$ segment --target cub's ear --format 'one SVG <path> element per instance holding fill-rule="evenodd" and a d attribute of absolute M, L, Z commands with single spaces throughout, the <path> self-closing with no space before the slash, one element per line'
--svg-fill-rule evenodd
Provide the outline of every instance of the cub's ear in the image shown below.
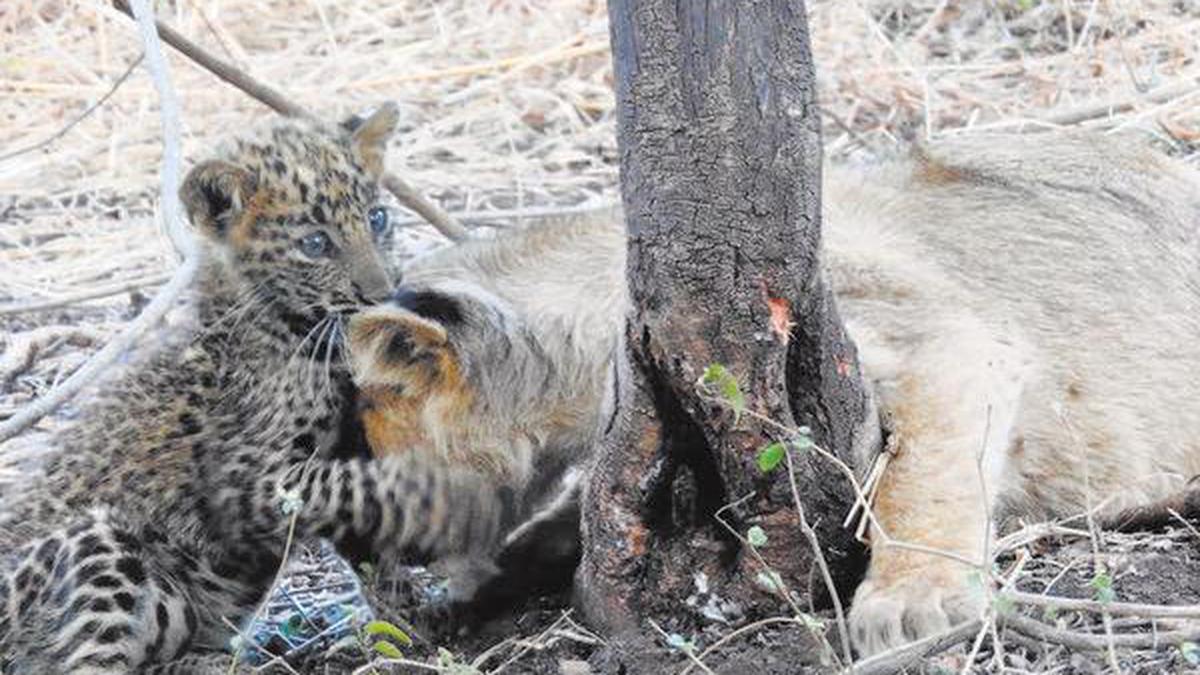
<path fill-rule="evenodd" d="M 393 102 L 386 102 L 365 118 L 353 116 L 342 123 L 343 128 L 351 132 L 351 146 L 365 168 L 371 173 L 377 176 L 383 173 L 387 142 L 395 131 L 399 117 L 398 106 Z"/>
<path fill-rule="evenodd" d="M 215 240 L 223 240 L 234 222 L 257 189 L 257 180 L 252 173 L 231 163 L 220 160 L 208 160 L 193 167 L 186 176 L 180 189 L 180 197 L 191 223 L 203 234 Z"/>

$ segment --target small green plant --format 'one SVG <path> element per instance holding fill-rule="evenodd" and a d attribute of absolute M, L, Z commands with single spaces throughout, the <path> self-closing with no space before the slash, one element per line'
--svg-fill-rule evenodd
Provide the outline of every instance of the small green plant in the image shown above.
<path fill-rule="evenodd" d="M 768 538 L 764 530 L 759 526 L 756 525 L 749 528 L 746 535 L 746 538 L 750 545 L 756 548 L 759 548 L 767 544 Z"/>
<path fill-rule="evenodd" d="M 1183 659 L 1193 666 L 1200 665 L 1200 647 L 1195 642 L 1185 641 L 1179 644 L 1179 650 Z"/>
<path fill-rule="evenodd" d="M 454 654 L 444 647 L 438 647 L 438 665 L 443 673 L 447 675 L 480 675 L 480 671 L 472 665 L 459 662 Z"/>
<path fill-rule="evenodd" d="M 699 383 L 707 392 L 718 397 L 731 406 L 734 412 L 736 424 L 745 408 L 745 399 L 737 380 L 723 364 L 715 363 L 706 367 Z"/>
<path fill-rule="evenodd" d="M 697 648 L 693 640 L 685 638 L 681 635 L 677 633 L 671 633 L 666 637 L 666 641 L 669 646 L 686 654 L 696 654 Z"/>
<path fill-rule="evenodd" d="M 385 658 L 396 659 L 403 658 L 401 647 L 411 647 L 413 641 L 404 631 L 390 622 L 379 620 L 374 620 L 367 623 L 362 627 L 360 639 L 363 644 L 369 644 L 371 652 Z"/>
<path fill-rule="evenodd" d="M 758 451 L 757 458 L 757 464 L 760 471 L 765 474 L 772 471 L 783 461 L 786 452 L 786 448 L 782 442 L 775 441 L 763 447 Z"/>
<path fill-rule="evenodd" d="M 1113 588 L 1113 581 L 1111 576 L 1107 572 L 1099 571 L 1088 584 L 1093 589 L 1095 600 L 1102 603 L 1110 603 L 1116 600 L 1116 594 Z"/>

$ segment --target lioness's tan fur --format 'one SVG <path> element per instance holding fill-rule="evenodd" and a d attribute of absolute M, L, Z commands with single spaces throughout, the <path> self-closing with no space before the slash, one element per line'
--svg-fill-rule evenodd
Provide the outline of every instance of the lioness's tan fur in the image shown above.
<path fill-rule="evenodd" d="M 874 513 L 890 539 L 944 550 L 963 560 L 983 561 L 988 526 L 1013 515 L 1066 516 L 1092 508 L 1109 512 L 1146 502 L 1178 489 L 1200 470 L 1200 409 L 1194 401 L 1200 377 L 1200 176 L 1183 165 L 1124 138 L 1043 134 L 1027 136 L 979 136 L 935 145 L 917 160 L 867 170 L 832 167 L 826 174 L 823 262 L 878 403 L 891 419 L 895 457 L 884 475 Z M 531 476 L 545 457 L 586 459 L 604 416 L 605 383 L 626 303 L 623 288 L 624 242 L 613 214 L 563 227 L 550 223 L 436 254 L 409 269 L 406 283 L 470 297 L 504 315 L 503 326 L 450 338 L 476 402 L 456 416 L 433 415 L 417 400 L 425 434 L 484 447 L 506 476 Z M 952 558 L 879 544 L 851 607 L 852 632 L 859 650 L 870 653 L 928 634 L 979 612 L 984 596 L 968 582 L 971 567 Z M 489 361 L 482 346 L 500 331 L 535 346 L 508 360 Z M 359 370 L 381 392 L 405 378 L 372 361 L 371 350 L 359 350 Z M 528 438 L 515 453 L 486 439 Z M 399 449 L 383 442 L 380 453 Z M 413 411 L 399 413 L 410 425 Z"/>

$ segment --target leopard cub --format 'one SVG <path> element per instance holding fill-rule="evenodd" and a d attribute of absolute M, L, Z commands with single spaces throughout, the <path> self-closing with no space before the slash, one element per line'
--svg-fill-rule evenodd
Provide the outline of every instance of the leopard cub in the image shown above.
<path fill-rule="evenodd" d="M 204 241 L 204 259 L 189 300 L 190 323 L 102 387 L 79 422 L 58 437 L 55 458 L 0 510 L 0 671 L 11 675 L 31 673 L 226 672 L 229 629 L 246 619 L 268 589 L 290 538 L 326 537 L 343 551 L 361 555 L 434 554 L 490 546 L 500 530 L 507 497 L 469 470 L 431 465 L 418 453 L 379 460 L 335 455 L 334 443 L 350 387 L 342 349 L 345 318 L 393 292 L 382 251 L 391 239 L 387 211 L 377 202 L 386 146 L 398 118 L 390 104 L 350 128 L 287 121 L 228 146 L 190 171 L 180 192 L 190 220 Z"/>

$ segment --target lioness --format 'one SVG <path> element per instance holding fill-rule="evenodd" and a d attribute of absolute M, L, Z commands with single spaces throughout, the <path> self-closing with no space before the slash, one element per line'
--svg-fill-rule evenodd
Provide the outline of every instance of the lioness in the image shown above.
<path fill-rule="evenodd" d="M 1200 373 L 1200 175 L 1148 148 L 1106 137 L 1044 134 L 1033 136 L 978 136 L 938 143 L 914 160 L 866 170 L 833 167 L 826 172 L 823 264 L 879 406 L 891 417 L 894 457 L 882 479 L 874 514 L 890 538 L 952 553 L 946 556 L 878 545 L 850 610 L 853 637 L 861 653 L 872 653 L 943 629 L 980 612 L 983 594 L 972 592 L 965 560 L 982 561 L 990 532 L 1013 516 L 1058 517 L 1082 512 L 1113 513 L 1179 490 L 1200 468 L 1200 408 L 1193 403 Z M 568 223 L 547 223 L 441 251 L 407 267 L 404 293 L 394 304 L 364 313 L 352 322 L 350 348 L 366 404 L 364 418 L 375 453 L 387 454 L 422 445 L 486 470 L 525 495 L 525 510 L 534 520 L 573 504 L 576 481 L 555 482 L 572 467 L 584 467 L 612 403 L 607 379 L 626 308 L 623 231 L 617 213 Z"/>

